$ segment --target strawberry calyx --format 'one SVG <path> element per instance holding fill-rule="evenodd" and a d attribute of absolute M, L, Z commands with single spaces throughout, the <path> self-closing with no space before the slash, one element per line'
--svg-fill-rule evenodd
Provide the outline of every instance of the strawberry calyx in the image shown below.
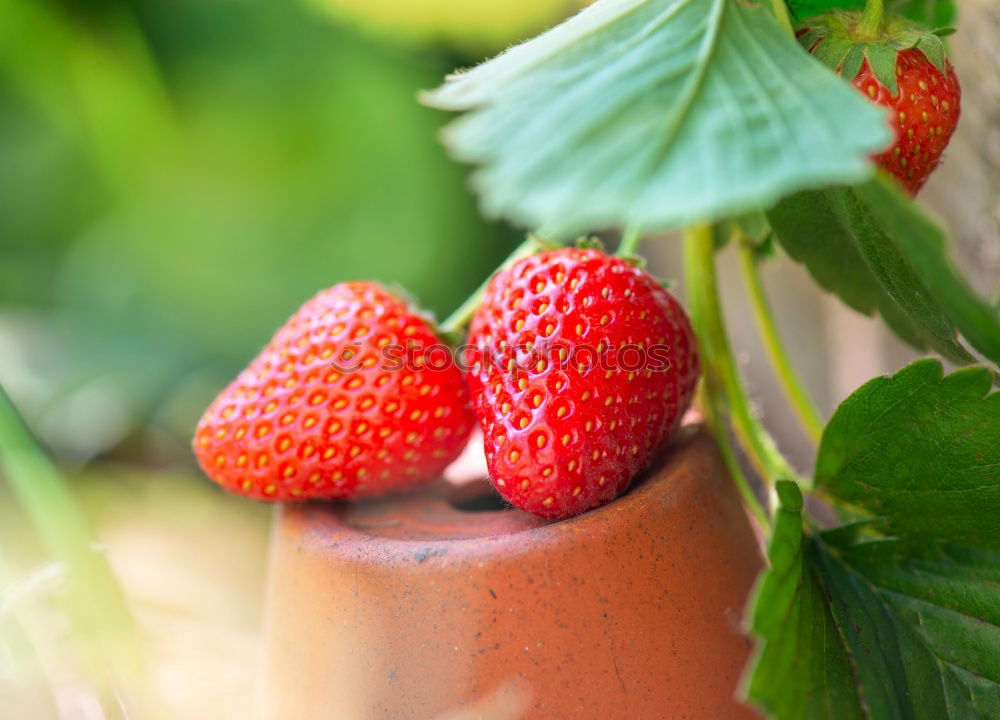
<path fill-rule="evenodd" d="M 909 50 L 919 50 L 937 70 L 944 75 L 947 52 L 942 38 L 955 31 L 951 28 L 930 29 L 900 16 L 875 14 L 867 11 L 837 11 L 807 19 L 796 24 L 796 35 L 800 45 L 826 65 L 849 80 L 854 78 L 861 69 L 863 63 L 866 59 L 877 80 L 895 97 L 898 93 L 896 66 L 898 53 Z"/>

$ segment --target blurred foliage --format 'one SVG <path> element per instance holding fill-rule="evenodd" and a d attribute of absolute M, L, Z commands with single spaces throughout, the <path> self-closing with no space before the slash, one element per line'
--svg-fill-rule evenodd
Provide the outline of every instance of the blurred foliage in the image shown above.
<path fill-rule="evenodd" d="M 504 0 L 489 2 L 478 2 L 467 0 L 307 0 L 335 17 L 350 20 L 365 28 L 382 35 L 414 41 L 438 40 L 462 48 L 494 50 L 528 39 L 560 20 L 572 11 L 587 4 L 589 0 Z"/>
<path fill-rule="evenodd" d="M 298 305 L 321 288 L 346 279 L 374 279 L 406 288 L 439 315 L 451 310 L 495 266 L 517 239 L 511 230 L 482 223 L 466 186 L 465 171 L 448 162 L 435 137 L 445 116 L 417 105 L 413 97 L 453 67 L 478 59 L 435 48 L 395 48 L 336 24 L 309 6 L 260 0 L 179 2 L 168 0 L 3 0 L 0 8 L 0 172 L 0 373 L 43 438 L 65 457 L 88 457 L 117 444 L 148 422 L 161 426 L 183 451 L 190 428 L 215 391 L 246 362 Z"/>

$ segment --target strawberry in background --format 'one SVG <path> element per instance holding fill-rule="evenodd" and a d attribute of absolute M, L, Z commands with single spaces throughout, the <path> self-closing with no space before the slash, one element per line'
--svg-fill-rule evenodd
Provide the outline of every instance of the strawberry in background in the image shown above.
<path fill-rule="evenodd" d="M 891 146 L 873 158 L 878 165 L 896 177 L 911 195 L 916 195 L 938 164 L 959 120 L 961 90 L 941 37 L 949 33 L 950 29 L 929 30 L 916 23 L 900 17 L 884 15 L 882 0 L 872 0 L 862 12 L 837 12 L 809 19 L 800 24 L 797 35 L 805 49 L 847 79 L 872 102 L 886 109 L 896 139 Z"/>

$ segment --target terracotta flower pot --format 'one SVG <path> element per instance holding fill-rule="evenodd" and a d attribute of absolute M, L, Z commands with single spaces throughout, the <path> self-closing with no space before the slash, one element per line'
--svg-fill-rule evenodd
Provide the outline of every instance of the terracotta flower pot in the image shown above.
<path fill-rule="evenodd" d="M 739 630 L 745 598 L 762 563 L 756 537 L 710 437 L 690 426 L 681 431 L 659 466 L 623 497 L 606 506 L 566 521 L 547 523 L 515 510 L 492 510 L 482 484 L 461 488 L 444 482 L 411 494 L 355 504 L 318 504 L 285 507 L 278 513 L 273 545 L 262 687 L 266 720 L 452 718 L 736 719 L 753 715 L 732 699 L 750 646 Z"/>

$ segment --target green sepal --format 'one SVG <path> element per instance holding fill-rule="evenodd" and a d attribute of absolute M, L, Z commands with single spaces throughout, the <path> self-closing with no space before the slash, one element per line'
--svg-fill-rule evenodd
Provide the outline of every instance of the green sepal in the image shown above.
<path fill-rule="evenodd" d="M 921 51 L 940 73 L 945 74 L 945 67 L 946 51 L 944 43 L 938 35 L 931 33 L 922 35 L 915 48 Z"/>
<path fill-rule="evenodd" d="M 829 30 L 825 28 L 812 28 L 797 37 L 799 44 L 807 51 L 811 51 L 814 47 L 818 43 L 829 35 Z"/>
<path fill-rule="evenodd" d="M 876 78 L 881 84 L 889 90 L 892 96 L 897 96 L 898 90 L 895 70 L 898 54 L 898 50 L 890 44 L 877 42 L 866 44 L 865 55 Z"/>
<path fill-rule="evenodd" d="M 577 249 L 593 249 L 602 252 L 606 252 L 605 246 L 602 240 L 596 235 L 590 236 L 582 236 L 576 239 L 574 244 Z"/>
<path fill-rule="evenodd" d="M 835 34 L 831 34 L 815 47 L 813 55 L 824 64 L 832 69 L 837 70 L 854 44 L 847 37 Z"/>
<path fill-rule="evenodd" d="M 864 54 L 865 46 L 862 44 L 855 44 L 850 50 L 840 66 L 838 71 L 844 78 L 852 79 L 860 72 L 861 66 L 864 59 Z"/>
<path fill-rule="evenodd" d="M 932 34 L 942 38 L 954 34 L 958 30 L 954 27 L 943 27 L 932 30 Z"/>
<path fill-rule="evenodd" d="M 866 58 L 876 78 L 895 97 L 898 93 L 896 66 L 899 52 L 914 49 L 919 50 L 942 75 L 946 69 L 946 46 L 940 38 L 954 31 L 950 28 L 930 30 L 910 20 L 896 16 L 887 16 L 883 32 L 877 37 L 866 36 L 858 30 L 859 12 L 838 11 L 808 19 L 796 24 L 796 30 L 802 33 L 798 38 L 801 45 L 823 63 L 848 80 L 855 78 Z"/>

